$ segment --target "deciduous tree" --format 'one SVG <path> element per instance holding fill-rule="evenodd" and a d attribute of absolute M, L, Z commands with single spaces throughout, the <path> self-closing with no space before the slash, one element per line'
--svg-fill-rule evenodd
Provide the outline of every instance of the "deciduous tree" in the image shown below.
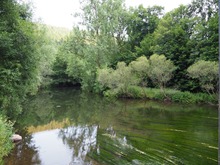
<path fill-rule="evenodd" d="M 189 76 L 195 79 L 198 79 L 202 88 L 207 92 L 210 93 L 216 93 L 218 77 L 218 64 L 217 62 L 209 61 L 199 60 L 201 61 L 198 61 L 192 65 L 187 69 L 188 73 Z"/>
<path fill-rule="evenodd" d="M 151 56 L 149 60 L 150 67 L 149 68 L 149 73 L 148 75 L 153 82 L 156 86 L 160 87 L 161 90 L 165 90 L 164 89 L 168 81 L 172 78 L 173 74 L 173 71 L 176 69 L 172 61 L 171 60 L 167 60 L 165 56 L 163 55 L 159 55 L 155 54 Z"/>

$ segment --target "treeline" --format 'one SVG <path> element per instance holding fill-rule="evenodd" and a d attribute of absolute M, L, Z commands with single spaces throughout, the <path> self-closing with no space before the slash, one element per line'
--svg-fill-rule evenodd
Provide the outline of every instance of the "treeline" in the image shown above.
<path fill-rule="evenodd" d="M 218 0 L 195 0 L 190 4 L 186 6 L 182 5 L 175 9 L 169 12 L 164 14 L 163 7 L 159 6 L 154 6 L 146 8 L 142 6 L 135 8 L 126 8 L 123 0 L 96 0 L 92 1 L 88 0 L 84 0 L 81 4 L 83 13 L 75 14 L 82 20 L 79 27 L 74 27 L 71 34 L 58 50 L 58 55 L 54 67 L 55 75 L 54 73 L 55 82 L 64 84 L 67 82 L 74 84 L 80 84 L 84 90 L 100 92 L 111 89 L 110 85 L 103 84 L 99 74 L 101 69 L 102 74 L 106 73 L 107 76 L 112 70 L 117 70 L 122 67 L 126 68 L 141 57 L 152 58 L 153 53 L 159 55 L 156 60 L 157 66 L 157 70 L 162 70 L 165 72 L 157 74 L 166 74 L 167 70 L 163 70 L 165 63 L 159 63 L 162 56 L 173 63 L 175 69 L 171 69 L 173 73 L 169 75 L 170 80 L 166 82 L 166 87 L 182 91 L 189 91 L 194 93 L 203 92 L 212 94 L 217 92 L 218 70 Z M 155 88 L 165 86 L 155 82 L 156 75 L 150 77 L 150 72 L 146 72 L 144 76 L 140 78 L 143 80 L 135 84 L 137 86 Z M 127 75 L 130 79 L 123 83 L 131 83 L 135 79 L 133 74 Z M 139 68 L 145 70 L 147 64 L 145 64 L 140 63 Z M 115 80 L 113 84 L 117 84 L 118 80 L 114 78 L 113 73 L 109 79 Z M 106 77 L 102 76 L 102 80 Z M 127 85 L 122 83 L 122 86 Z"/>
<path fill-rule="evenodd" d="M 61 37 L 59 35 L 59 40 L 53 39 L 48 31 L 49 28 L 32 21 L 32 9 L 30 4 L 21 3 L 21 1 L 11 0 L 1 0 L 0 3 L 0 136 L 0 163 L 1 165 L 3 156 L 7 155 L 13 146 L 10 140 L 12 133 L 12 124 L 9 120 L 15 121 L 18 116 L 22 111 L 22 104 L 27 96 L 34 95 L 41 88 L 51 83 L 51 78 L 48 76 L 52 74 L 52 67 Z"/>
<path fill-rule="evenodd" d="M 32 10 L 31 5 L 22 3 L 15 0 L 3 0 L 0 5 L 0 50 L 1 54 L 0 67 L 0 106 L 1 114 L 12 118 L 21 112 L 21 104 L 27 95 L 35 94 L 38 90 L 49 85 L 80 85 L 83 90 L 91 91 L 101 93 L 112 89 L 112 86 L 116 87 L 127 86 L 118 80 L 114 78 L 115 75 L 109 73 L 119 71 L 122 67 L 131 69 L 131 74 L 121 76 L 126 76 L 137 83 L 130 85 L 142 87 L 165 89 L 169 88 L 182 91 L 213 93 L 217 92 L 218 28 L 218 5 L 217 0 L 195 0 L 190 4 L 186 6 L 180 6 L 170 12 L 164 14 L 163 7 L 159 6 L 130 8 L 126 8 L 123 0 L 83 0 L 81 3 L 82 12 L 77 14 L 81 21 L 78 27 L 74 27 L 69 36 L 65 37 L 69 31 L 65 29 L 61 29 L 43 25 L 32 21 Z M 108 75 L 110 80 L 114 80 L 113 86 L 102 82 L 100 76 L 105 77 L 104 72 Z M 159 61 L 163 58 L 173 64 L 171 72 L 163 68 L 168 63 Z M 169 79 L 165 78 L 166 81 L 156 83 L 155 77 L 168 74 Z M 155 57 L 155 62 L 157 74 L 153 74 L 151 58 Z M 139 73 L 130 66 L 135 63 L 143 73 Z M 123 90 L 119 87 L 117 91 Z M 147 58 L 142 61 L 139 60 Z"/>

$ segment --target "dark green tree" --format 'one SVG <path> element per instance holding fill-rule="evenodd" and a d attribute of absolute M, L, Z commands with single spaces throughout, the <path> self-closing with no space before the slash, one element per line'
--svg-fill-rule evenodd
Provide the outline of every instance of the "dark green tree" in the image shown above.
<path fill-rule="evenodd" d="M 0 2 L 0 66 L 0 112 L 7 115 L 11 117 L 21 111 L 21 103 L 24 99 L 27 94 L 31 94 L 36 92 L 39 85 L 39 68 L 40 54 L 36 51 L 39 44 L 38 39 L 37 33 L 39 32 L 35 29 L 35 25 L 31 21 L 31 13 L 29 5 L 25 4 L 21 4 L 14 0 L 5 0 Z"/>
<path fill-rule="evenodd" d="M 192 47 L 191 54 L 191 59 L 198 60 L 203 59 L 201 60 L 216 61 L 218 60 L 218 7 L 218 1 L 216 0 L 194 0 L 188 7 L 188 15 L 195 20 L 196 20 L 196 24 L 193 32 L 192 35 L 190 43 L 190 47 Z"/>
<path fill-rule="evenodd" d="M 154 35 L 154 42 L 153 51 L 158 54 L 164 54 L 168 59 L 172 60 L 177 68 L 174 74 L 174 76 L 172 80 L 170 85 L 175 86 L 180 89 L 185 90 L 190 90 L 195 87 L 194 86 L 190 86 L 189 80 L 186 73 L 186 69 L 193 63 L 190 58 L 190 50 L 189 43 L 194 24 L 195 24 L 194 20 L 190 18 L 187 14 L 187 7 L 182 5 L 178 8 L 166 14 L 163 18 L 159 23 L 158 27 L 153 35 Z"/>
<path fill-rule="evenodd" d="M 142 40 L 147 36 L 148 36 L 154 32 L 158 25 L 160 18 L 163 14 L 163 7 L 159 6 L 155 6 L 146 8 L 143 7 L 143 5 L 141 5 L 137 8 L 131 8 L 129 12 L 129 17 L 127 17 L 127 22 L 128 26 L 127 28 L 128 40 L 131 46 L 131 50 L 134 51 L 136 46 L 138 46 L 139 47 Z"/>

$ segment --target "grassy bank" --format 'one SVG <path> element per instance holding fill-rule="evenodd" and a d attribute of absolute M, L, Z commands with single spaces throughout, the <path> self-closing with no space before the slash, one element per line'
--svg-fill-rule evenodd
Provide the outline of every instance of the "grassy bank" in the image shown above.
<path fill-rule="evenodd" d="M 124 97 L 136 99 L 146 99 L 157 100 L 174 102 L 187 103 L 202 103 L 217 104 L 217 96 L 204 93 L 198 93 L 182 92 L 177 90 L 169 89 L 165 89 L 163 93 L 160 89 L 152 88 L 144 88 L 136 86 L 131 86 L 125 91 L 127 92 L 122 92 L 122 90 L 109 90 L 104 92 L 104 95 L 108 97 Z"/>

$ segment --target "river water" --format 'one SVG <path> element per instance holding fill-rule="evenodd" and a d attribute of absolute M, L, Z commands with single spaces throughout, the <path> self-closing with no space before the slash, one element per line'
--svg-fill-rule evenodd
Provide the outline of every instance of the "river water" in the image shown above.
<path fill-rule="evenodd" d="M 17 144 L 12 152 L 5 160 L 5 165 L 103 165 L 107 164 L 118 165 L 158 165 L 165 164 L 208 165 L 217 164 L 218 144 L 218 114 L 217 107 L 195 105 L 171 104 L 151 101 L 135 100 L 116 100 L 108 99 L 89 93 L 84 93 L 77 89 L 64 88 L 43 92 L 32 98 L 25 104 L 25 109 L 15 126 L 17 131 L 23 138 L 22 142 Z"/>

